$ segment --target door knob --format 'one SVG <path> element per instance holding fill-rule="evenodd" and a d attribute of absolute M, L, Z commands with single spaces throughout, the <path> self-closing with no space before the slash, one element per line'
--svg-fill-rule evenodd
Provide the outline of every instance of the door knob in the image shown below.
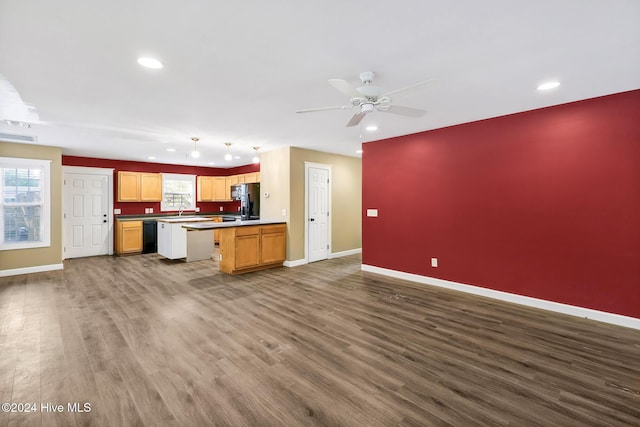
<path fill-rule="evenodd" d="M 310 218 L 310 221 L 315 221 L 315 219 L 314 218 Z"/>

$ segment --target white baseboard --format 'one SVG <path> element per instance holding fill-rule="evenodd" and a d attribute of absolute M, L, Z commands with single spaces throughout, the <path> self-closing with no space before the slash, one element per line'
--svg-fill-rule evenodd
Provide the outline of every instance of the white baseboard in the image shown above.
<path fill-rule="evenodd" d="M 328 254 L 328 259 L 331 259 L 351 255 L 361 253 L 362 249 L 358 248 L 356 249 L 350 250 L 333 253 Z M 283 265 L 286 267 L 295 267 L 307 264 L 309 262 L 305 259 L 300 259 L 293 261 L 284 261 Z"/>
<path fill-rule="evenodd" d="M 566 304 L 499 291 L 466 284 L 435 278 L 362 264 L 361 270 L 424 284 L 455 290 L 500 300 L 518 304 L 566 314 L 631 328 L 640 329 L 640 319 Z"/>
<path fill-rule="evenodd" d="M 286 267 L 295 267 L 303 265 L 308 263 L 306 259 L 298 259 L 300 260 L 290 261 L 284 261 L 283 265 Z"/>
<path fill-rule="evenodd" d="M 26 274 L 63 269 L 63 264 L 62 263 L 58 264 L 44 265 L 37 266 L 20 268 L 4 270 L 0 270 L 0 277 L 4 277 L 18 275 Z"/>
<path fill-rule="evenodd" d="M 361 253 L 363 249 L 359 248 L 355 248 L 357 249 L 348 250 L 329 254 L 329 259 L 330 259 L 347 256 Z"/>

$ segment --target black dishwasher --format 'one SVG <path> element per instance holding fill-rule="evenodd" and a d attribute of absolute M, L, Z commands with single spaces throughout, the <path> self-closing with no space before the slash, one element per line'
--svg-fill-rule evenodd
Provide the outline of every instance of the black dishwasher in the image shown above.
<path fill-rule="evenodd" d="M 143 220 L 143 244 L 142 253 L 157 253 L 157 225 L 156 220 Z"/>

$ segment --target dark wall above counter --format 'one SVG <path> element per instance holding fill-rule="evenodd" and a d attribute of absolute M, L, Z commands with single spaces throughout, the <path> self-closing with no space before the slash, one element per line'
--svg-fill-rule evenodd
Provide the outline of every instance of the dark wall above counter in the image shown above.
<path fill-rule="evenodd" d="M 252 164 L 231 168 L 222 168 L 191 166 L 155 163 L 93 158 L 62 155 L 62 166 L 73 166 L 107 168 L 114 168 L 114 209 L 120 209 L 122 215 L 145 215 L 145 209 L 153 208 L 153 215 L 160 214 L 176 214 L 168 211 L 160 211 L 160 202 L 118 202 L 116 193 L 117 183 L 117 172 L 122 171 L 186 174 L 205 176 L 226 176 L 260 171 L 260 164 Z M 229 202 L 196 202 L 196 207 L 200 208 L 200 212 L 207 212 L 218 214 L 225 212 L 238 212 L 240 205 L 239 200 Z"/>

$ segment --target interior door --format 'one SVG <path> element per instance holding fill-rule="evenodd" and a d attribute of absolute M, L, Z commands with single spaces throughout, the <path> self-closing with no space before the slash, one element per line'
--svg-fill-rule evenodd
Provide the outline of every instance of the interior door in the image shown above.
<path fill-rule="evenodd" d="M 65 226 L 64 247 L 64 258 L 72 258 L 109 254 L 109 233 L 108 176 L 100 175 L 73 173 L 64 173 L 64 222 Z"/>
<path fill-rule="evenodd" d="M 329 182 L 329 170 L 323 168 L 309 167 L 308 172 L 308 187 L 307 191 L 308 203 L 308 262 L 312 262 L 320 260 L 328 259 L 329 252 L 328 243 L 328 229 L 329 213 L 328 209 L 329 203 L 328 196 Z"/>

